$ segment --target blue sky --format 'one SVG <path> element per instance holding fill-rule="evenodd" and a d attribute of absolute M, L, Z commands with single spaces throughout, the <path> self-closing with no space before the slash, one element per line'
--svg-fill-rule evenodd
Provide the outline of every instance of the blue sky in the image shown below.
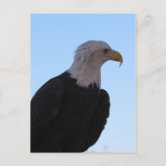
<path fill-rule="evenodd" d="M 102 152 L 124 153 L 125 152 L 129 153 L 136 152 L 136 72 L 135 37 L 136 30 L 135 19 L 135 14 L 32 14 L 31 17 L 31 96 L 33 96 L 37 89 L 39 89 L 47 80 L 60 74 L 69 68 L 73 61 L 74 53 L 75 49 L 82 43 L 88 40 L 102 40 L 106 42 L 114 49 L 118 51 L 122 54 L 124 62 L 119 69 L 119 63 L 113 61 L 109 61 L 104 64 L 101 70 L 101 87 L 109 92 L 111 105 L 109 118 L 106 126 L 101 136 L 95 145 L 90 148 L 89 151 Z"/>

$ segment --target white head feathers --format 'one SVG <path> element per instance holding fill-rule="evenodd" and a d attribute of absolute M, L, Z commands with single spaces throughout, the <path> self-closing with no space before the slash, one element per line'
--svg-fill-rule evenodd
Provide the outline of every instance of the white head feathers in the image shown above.
<path fill-rule="evenodd" d="M 78 61 L 76 60 L 81 60 L 83 62 L 89 58 L 95 51 L 98 51 L 104 49 L 110 49 L 110 46 L 106 43 L 102 41 L 98 41 L 90 40 L 92 41 L 88 41 L 79 46 L 75 52 L 75 60 Z"/>
<path fill-rule="evenodd" d="M 87 87 L 91 84 L 95 84 L 99 87 L 100 87 L 101 81 L 101 76 L 100 69 L 103 63 L 108 60 L 104 56 L 105 53 L 104 50 L 112 50 L 108 44 L 102 41 L 93 41 L 93 40 L 84 43 L 78 47 L 75 53 L 74 61 L 68 71 L 71 75 L 71 77 L 76 79 L 78 85 L 83 87 Z"/>

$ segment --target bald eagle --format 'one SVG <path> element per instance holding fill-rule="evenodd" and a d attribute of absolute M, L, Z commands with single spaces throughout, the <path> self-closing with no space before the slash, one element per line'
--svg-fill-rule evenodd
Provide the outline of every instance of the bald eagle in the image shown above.
<path fill-rule="evenodd" d="M 40 88 L 33 97 L 31 101 L 31 152 L 84 152 L 98 140 L 109 116 L 109 109 L 110 105 L 108 93 L 104 90 L 100 89 L 101 77 L 100 67 L 107 61 L 110 60 L 119 61 L 121 65 L 123 61 L 121 54 L 110 47 L 106 42 L 100 41 L 88 41 L 78 47 L 75 53 L 74 61 L 70 68 L 60 75 L 51 79 Z"/>

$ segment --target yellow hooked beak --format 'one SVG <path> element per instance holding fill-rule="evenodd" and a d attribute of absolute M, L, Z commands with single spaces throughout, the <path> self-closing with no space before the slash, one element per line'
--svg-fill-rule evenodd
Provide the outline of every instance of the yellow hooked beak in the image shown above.
<path fill-rule="evenodd" d="M 113 50 L 111 54 L 109 55 L 108 55 L 110 60 L 119 61 L 120 63 L 119 67 L 120 66 L 121 66 L 123 62 L 123 58 L 120 53 L 114 50 Z"/>

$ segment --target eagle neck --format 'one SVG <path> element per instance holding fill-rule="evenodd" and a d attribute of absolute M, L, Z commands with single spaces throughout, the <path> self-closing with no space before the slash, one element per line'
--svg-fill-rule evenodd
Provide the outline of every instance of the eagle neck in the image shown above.
<path fill-rule="evenodd" d="M 76 82 L 79 86 L 84 87 L 89 87 L 91 85 L 98 85 L 96 86 L 100 88 L 101 82 L 101 75 L 100 66 L 96 66 L 90 65 L 86 63 L 81 64 L 81 65 L 74 62 L 73 63 L 71 66 L 68 71 L 70 74 L 71 78 L 73 78 L 77 80 L 77 82 Z"/>

